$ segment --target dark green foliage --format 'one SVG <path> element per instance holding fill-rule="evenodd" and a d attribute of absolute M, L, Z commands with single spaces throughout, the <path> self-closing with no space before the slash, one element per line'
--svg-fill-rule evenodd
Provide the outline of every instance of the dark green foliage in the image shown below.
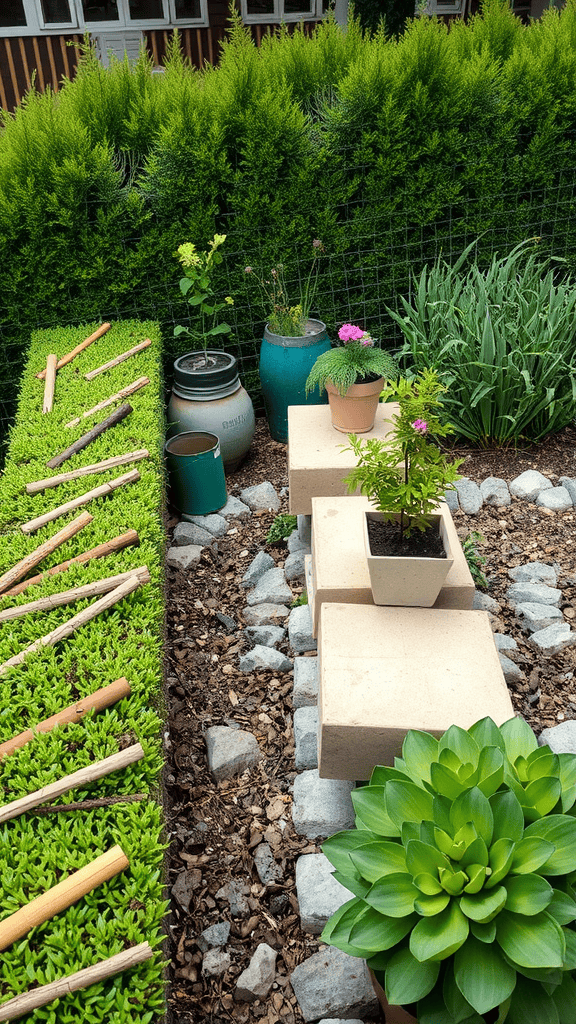
<path fill-rule="evenodd" d="M 127 946 L 145 941 L 159 947 L 164 906 L 161 878 L 163 848 L 161 811 L 157 798 L 162 761 L 160 739 L 163 530 L 162 395 L 158 326 L 152 322 L 120 322 L 57 374 L 53 413 L 42 415 L 43 382 L 35 377 L 51 351 L 64 355 L 95 329 L 96 323 L 35 333 L 24 371 L 4 475 L 0 481 L 0 575 L 80 513 L 74 511 L 27 537 L 20 531 L 20 524 L 122 474 L 128 467 L 78 479 L 29 497 L 24 484 L 51 475 L 45 463 L 106 416 L 106 410 L 87 418 L 75 428 L 65 428 L 68 421 L 146 373 L 151 383 L 132 397 L 133 413 L 63 465 L 61 472 L 97 462 L 110 456 L 146 447 L 151 457 L 136 464 L 142 479 L 90 504 L 93 522 L 37 566 L 40 572 L 135 527 L 141 544 L 54 575 L 16 597 L 0 596 L 0 607 L 12 607 L 142 565 L 149 567 L 151 582 L 59 644 L 27 656 L 24 663 L 7 671 L 0 684 L 0 742 L 125 674 L 133 694 L 105 711 L 38 737 L 0 763 L 0 789 L 6 803 L 117 751 L 122 736 L 142 743 L 146 758 L 128 768 L 61 797 L 57 803 L 138 792 L 148 795 L 144 802 L 41 817 L 26 814 L 0 828 L 0 917 L 4 917 L 117 843 L 129 858 L 131 867 L 4 951 L 0 960 L 0 1001 L 111 956 Z M 160 1019 L 163 1010 L 162 961 L 159 952 L 154 960 L 113 979 L 35 1011 L 27 1020 L 60 1024 L 77 1019 L 102 1024 L 141 1024 Z M 93 602 L 89 599 L 6 622 L 0 629 L 0 664 Z M 147 337 L 154 343 L 147 350 L 87 383 L 83 375 Z"/>
<path fill-rule="evenodd" d="M 477 531 L 470 531 L 462 541 L 462 548 L 475 585 L 483 590 L 489 588 L 489 582 L 485 574 L 484 570 L 487 560 L 478 550 L 478 545 L 484 542 L 484 537 Z"/>
<path fill-rule="evenodd" d="M 288 514 L 283 514 L 276 516 L 268 532 L 266 539 L 266 543 L 270 545 L 276 544 L 286 540 L 297 527 L 297 516 Z"/>

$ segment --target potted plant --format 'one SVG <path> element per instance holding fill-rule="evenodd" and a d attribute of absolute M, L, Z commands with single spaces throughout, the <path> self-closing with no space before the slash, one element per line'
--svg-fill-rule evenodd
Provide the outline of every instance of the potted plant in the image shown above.
<path fill-rule="evenodd" d="M 226 235 L 215 234 L 206 251 L 200 253 L 193 243 L 187 242 L 179 246 L 177 252 L 184 274 L 179 283 L 180 290 L 190 306 L 191 316 L 190 327 L 175 326 L 174 337 L 186 336 L 192 339 L 195 349 L 175 359 L 173 388 L 168 408 L 169 436 L 179 433 L 198 430 L 216 434 L 219 439 L 224 468 L 229 472 L 236 469 L 249 449 L 255 429 L 255 417 L 252 401 L 240 381 L 237 358 L 233 355 L 221 350 L 208 348 L 210 341 L 230 334 L 232 329 L 228 322 L 219 322 L 218 313 L 234 304 L 230 295 L 219 301 L 215 293 L 212 281 L 213 270 L 223 261 L 219 249 L 226 239 Z"/>
<path fill-rule="evenodd" d="M 322 845 L 324 853 L 336 869 L 335 877 L 354 894 L 328 921 L 321 938 L 351 955 L 365 958 L 385 996 L 386 1022 L 405 1020 L 428 1024 L 572 1024 L 576 1018 L 576 930 L 575 880 L 576 876 L 576 755 L 552 753 L 548 746 L 541 747 L 525 720 L 513 717 L 499 728 L 488 717 L 465 730 L 454 725 L 439 739 L 425 732 L 409 731 L 394 767 L 376 767 L 368 785 L 352 792 L 358 829 L 338 833 Z"/>
<path fill-rule="evenodd" d="M 390 354 L 376 347 L 371 335 L 355 325 L 343 323 L 337 335 L 343 344 L 319 355 L 306 381 L 306 395 L 318 387 L 319 392 L 326 390 L 331 411 L 332 424 L 337 430 L 347 433 L 364 433 L 372 429 L 385 378 L 396 377 L 397 373 L 395 362 Z"/>
<path fill-rule="evenodd" d="M 401 379 L 384 387 L 382 396 L 385 401 L 398 401 L 399 413 L 392 416 L 393 429 L 384 440 L 373 438 L 364 441 L 351 434 L 348 439 L 359 463 L 345 479 L 350 493 L 359 488 L 374 504 L 376 512 L 365 512 L 365 542 L 373 597 L 376 604 L 431 607 L 436 600 L 453 562 L 443 520 L 439 505 L 446 488 L 460 478 L 457 470 L 462 460 L 450 460 L 430 438 L 447 436 L 453 428 L 439 420 L 440 396 L 445 389 L 439 382 L 435 371 L 425 370 L 412 380 Z"/>
<path fill-rule="evenodd" d="M 318 281 L 319 259 L 324 249 L 321 240 L 315 239 L 312 244 L 312 259 L 309 271 L 302 285 L 296 302 L 292 303 L 289 297 L 285 266 L 281 263 L 262 276 L 250 266 L 245 267 L 245 275 L 258 283 L 266 319 L 259 361 L 259 375 L 270 432 L 274 439 L 284 442 L 288 441 L 288 427 L 287 410 L 290 405 L 321 404 L 327 400 L 323 397 L 309 398 L 305 391 L 306 378 L 317 356 L 331 347 L 324 322 L 310 317 Z"/>

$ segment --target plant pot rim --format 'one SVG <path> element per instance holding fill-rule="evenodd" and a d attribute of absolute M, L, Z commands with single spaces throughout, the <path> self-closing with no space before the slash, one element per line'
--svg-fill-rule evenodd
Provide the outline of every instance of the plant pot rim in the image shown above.
<path fill-rule="evenodd" d="M 367 379 L 350 385 L 343 394 L 340 391 L 330 378 L 327 379 L 324 386 L 327 394 L 335 394 L 342 398 L 349 397 L 360 397 L 381 391 L 384 380 L 383 375 L 375 376 L 372 375 L 372 379 Z"/>
<path fill-rule="evenodd" d="M 325 323 L 318 319 L 310 318 L 306 322 L 306 331 L 305 335 L 290 336 L 277 334 L 270 330 L 267 322 L 264 329 L 264 340 L 272 344 L 284 347 L 295 347 L 300 348 L 316 344 L 319 335 L 326 332 L 326 327 Z"/>

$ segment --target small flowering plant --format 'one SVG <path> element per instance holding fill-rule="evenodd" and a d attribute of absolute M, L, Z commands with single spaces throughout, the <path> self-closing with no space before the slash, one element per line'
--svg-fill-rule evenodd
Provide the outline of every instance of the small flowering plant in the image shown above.
<path fill-rule="evenodd" d="M 215 234 L 206 251 L 198 252 L 194 244 L 189 242 L 180 245 L 176 254 L 183 268 L 184 276 L 179 283 L 180 290 L 191 308 L 191 312 L 198 318 L 195 326 L 188 327 L 178 326 L 174 328 L 174 337 L 184 334 L 201 343 L 205 351 L 211 337 L 231 333 L 232 327 L 227 323 L 216 323 L 217 314 L 226 307 L 233 305 L 233 299 L 227 295 L 223 301 L 217 301 L 212 285 L 211 278 L 213 269 L 222 262 L 222 256 L 218 249 L 225 241 L 226 235 Z"/>
<path fill-rule="evenodd" d="M 447 487 L 459 479 L 458 469 L 463 459 L 450 460 L 431 439 L 445 436 L 453 432 L 451 425 L 440 422 L 439 413 L 442 404 L 440 396 L 446 390 L 433 370 L 425 369 L 414 380 L 400 379 L 384 388 L 381 398 L 386 402 L 399 402 L 399 414 L 391 417 L 393 429 L 384 439 L 367 439 L 364 444 L 356 435 L 349 435 L 350 446 L 359 461 L 357 467 L 345 478 L 350 494 L 360 487 L 361 493 L 367 496 L 387 521 L 395 520 L 399 514 L 400 541 L 415 529 L 425 531 L 430 525 L 430 518 Z"/>
<path fill-rule="evenodd" d="M 338 334 L 341 345 L 321 354 L 316 360 L 306 381 L 306 395 L 317 387 L 321 393 L 329 380 L 342 397 L 353 384 L 362 382 L 366 378 L 374 378 L 381 377 L 388 378 L 396 376 L 396 366 L 393 358 L 388 352 L 376 347 L 371 334 L 352 324 L 346 323 L 340 327 Z"/>
<path fill-rule="evenodd" d="M 266 321 L 268 329 L 273 333 L 285 337 L 301 337 L 305 336 L 311 308 L 316 293 L 319 267 L 318 262 L 320 254 L 325 251 L 321 239 L 314 239 L 312 243 L 313 256 L 310 270 L 301 289 L 299 301 L 294 305 L 290 305 L 285 275 L 285 266 L 281 263 L 271 269 L 267 274 L 259 275 L 252 266 L 245 266 L 244 271 L 246 276 L 255 280 L 259 286 L 262 298 L 262 304 L 266 311 Z"/>

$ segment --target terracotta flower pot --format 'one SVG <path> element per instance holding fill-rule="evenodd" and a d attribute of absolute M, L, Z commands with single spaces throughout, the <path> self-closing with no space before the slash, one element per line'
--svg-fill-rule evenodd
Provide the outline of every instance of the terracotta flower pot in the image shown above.
<path fill-rule="evenodd" d="M 433 606 L 454 562 L 442 516 L 438 515 L 431 516 L 433 530 L 435 525 L 440 534 L 446 554 L 446 558 L 384 555 L 373 555 L 371 551 L 368 530 L 368 520 L 383 521 L 383 515 L 378 512 L 364 512 L 364 527 L 365 547 L 373 599 L 376 605 L 383 605 L 426 608 Z"/>
<path fill-rule="evenodd" d="M 417 1018 L 401 1006 L 395 1005 L 390 1005 L 387 1000 L 384 990 L 376 978 L 372 970 L 370 970 L 370 975 L 374 990 L 385 1018 L 386 1024 L 418 1024 Z"/>
<path fill-rule="evenodd" d="M 336 430 L 346 433 L 366 433 L 373 428 L 380 395 L 385 381 L 379 376 L 376 380 L 352 385 L 342 397 L 331 382 L 327 381 L 325 385 L 331 412 L 332 424 Z"/>

